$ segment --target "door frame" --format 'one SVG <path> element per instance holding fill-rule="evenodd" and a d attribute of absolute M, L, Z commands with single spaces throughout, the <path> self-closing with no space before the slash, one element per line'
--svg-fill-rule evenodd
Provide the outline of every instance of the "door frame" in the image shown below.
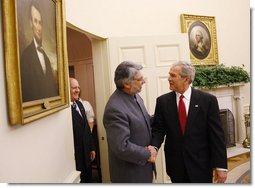
<path fill-rule="evenodd" d="M 96 111 L 95 111 L 97 119 L 97 130 L 99 147 L 100 159 L 102 179 L 102 183 L 109 183 L 110 181 L 109 171 L 108 156 L 108 149 L 107 144 L 106 133 L 102 121 L 103 114 L 106 103 L 110 95 L 109 78 L 110 78 L 107 70 L 109 70 L 107 66 L 108 66 L 107 50 L 106 39 L 95 35 L 81 29 L 67 22 L 66 27 L 73 29 L 87 36 L 91 40 L 92 54 L 93 67 L 94 75 L 95 91 L 95 95 Z"/>

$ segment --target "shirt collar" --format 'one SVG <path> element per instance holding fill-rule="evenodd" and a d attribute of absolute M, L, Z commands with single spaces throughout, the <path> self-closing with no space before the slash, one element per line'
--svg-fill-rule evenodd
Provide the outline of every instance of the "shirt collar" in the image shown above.
<path fill-rule="evenodd" d="M 182 94 L 183 95 L 185 99 L 190 100 L 191 96 L 191 90 L 192 92 L 190 85 L 187 90 Z M 177 92 L 176 93 L 176 94 L 178 98 L 182 95 L 181 94 Z"/>
<path fill-rule="evenodd" d="M 70 101 L 70 102 L 72 106 L 75 102 L 77 105 L 77 102 L 75 101 Z"/>
<path fill-rule="evenodd" d="M 37 50 L 37 47 L 39 47 L 43 49 L 41 45 L 40 47 L 36 40 L 34 37 L 34 43 Z"/>

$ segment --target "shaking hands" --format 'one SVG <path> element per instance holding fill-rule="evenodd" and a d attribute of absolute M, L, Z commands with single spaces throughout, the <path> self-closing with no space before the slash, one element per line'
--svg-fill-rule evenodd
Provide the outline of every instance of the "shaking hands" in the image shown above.
<path fill-rule="evenodd" d="M 154 146 L 149 145 L 149 146 L 146 147 L 146 148 L 151 154 L 150 159 L 149 157 L 148 162 L 155 163 L 156 159 L 158 153 Z"/>

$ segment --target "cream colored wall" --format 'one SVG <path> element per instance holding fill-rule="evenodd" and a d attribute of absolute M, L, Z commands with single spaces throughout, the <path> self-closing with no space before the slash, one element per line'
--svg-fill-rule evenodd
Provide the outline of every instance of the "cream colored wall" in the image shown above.
<path fill-rule="evenodd" d="M 75 170 L 73 145 L 72 128 L 71 112 L 69 108 L 63 110 L 41 119 L 23 126 L 20 125 L 12 126 L 8 123 L 7 100 L 5 83 L 4 62 L 4 53 L 2 33 L 2 24 L 0 24 L 0 94 L 0 101 L 1 107 L 0 114 L 0 183 L 58 183 L 70 181 Z M 0 22 L 2 19 L 2 14 L 0 14 Z"/>
<path fill-rule="evenodd" d="M 188 1 L 172 0 L 109 0 L 105 1 L 101 0 L 66 0 L 66 16 L 68 22 L 86 31 L 104 38 L 118 36 L 134 36 L 163 35 L 177 33 L 181 33 L 180 20 L 180 14 L 185 13 L 190 14 L 216 16 L 216 23 L 219 57 L 219 62 L 228 65 L 245 65 L 246 70 L 250 71 L 250 23 L 249 0 L 192 0 Z M 0 104 L 2 105 L 0 123 L 0 182 L 11 182 L 20 183 L 24 182 L 35 183 L 41 182 L 58 183 L 66 181 L 75 168 L 74 163 L 72 134 L 71 117 L 70 109 L 66 109 L 31 123 L 25 126 L 9 126 L 8 119 L 6 97 L 4 68 L 3 43 L 0 42 Z M 250 99 L 249 95 L 250 91 L 248 83 L 245 90 L 245 105 L 249 104 Z M 0 23 L 0 41 L 2 41 L 2 26 Z"/>
<path fill-rule="evenodd" d="M 66 0 L 66 18 L 68 22 L 83 30 L 104 38 L 120 36 L 137 36 L 164 35 L 177 33 L 181 33 L 180 14 L 184 13 L 189 14 L 211 16 L 215 16 L 219 58 L 219 62 L 228 66 L 236 65 L 240 66 L 244 63 L 246 71 L 250 71 L 250 4 L 249 0 L 191 0 L 187 1 L 181 0 L 127 0 L 109 0 L 105 1 L 101 0 Z M 249 105 L 250 101 L 250 83 L 245 86 L 244 96 L 245 106 Z"/>
<path fill-rule="evenodd" d="M 137 36 L 154 36 L 181 33 L 180 14 L 184 13 L 197 15 L 214 16 L 216 20 L 216 29 L 218 46 L 219 62 L 228 66 L 240 66 L 244 64 L 246 70 L 250 73 L 250 11 L 249 0 L 191 0 L 187 1 L 179 0 L 127 0 L 109 0 L 105 1 L 101 0 L 66 0 L 66 14 L 67 22 L 75 27 L 93 35 L 103 38 Z M 100 145 L 101 156 L 107 153 L 107 147 L 104 143 L 105 135 L 104 129 L 102 123 L 102 116 L 105 104 L 110 95 L 108 85 L 113 80 L 109 80 L 110 68 L 109 55 L 104 52 L 105 43 L 100 39 L 95 41 L 92 46 L 93 50 L 93 63 L 94 63 L 97 113 L 99 127 Z M 244 106 L 247 110 L 250 102 L 250 84 L 246 84 L 244 91 Z M 107 163 L 102 162 L 103 182 L 109 182 Z"/>

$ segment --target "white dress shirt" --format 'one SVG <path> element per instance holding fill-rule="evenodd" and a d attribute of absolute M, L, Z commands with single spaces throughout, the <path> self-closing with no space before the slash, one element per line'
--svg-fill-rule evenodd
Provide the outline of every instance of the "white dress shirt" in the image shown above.
<path fill-rule="evenodd" d="M 34 40 L 35 45 L 37 53 L 37 54 L 39 58 L 42 69 L 45 75 L 46 73 L 46 66 L 44 56 L 44 54 L 37 49 L 38 46 L 39 48 L 39 46 L 36 41 L 34 38 Z"/>
<path fill-rule="evenodd" d="M 188 116 L 188 112 L 190 103 L 191 93 L 191 87 L 189 86 L 187 90 L 182 94 L 181 94 L 177 92 L 176 91 L 176 95 L 177 107 L 180 107 L 178 106 L 179 104 L 179 100 L 181 95 L 185 96 L 184 97 L 183 100 L 185 105 L 186 113 L 187 117 Z"/>
<path fill-rule="evenodd" d="M 94 113 L 93 109 L 91 105 L 88 101 L 82 100 L 80 97 L 79 101 L 82 102 L 83 105 L 85 109 L 87 119 L 89 123 L 94 122 Z"/>

